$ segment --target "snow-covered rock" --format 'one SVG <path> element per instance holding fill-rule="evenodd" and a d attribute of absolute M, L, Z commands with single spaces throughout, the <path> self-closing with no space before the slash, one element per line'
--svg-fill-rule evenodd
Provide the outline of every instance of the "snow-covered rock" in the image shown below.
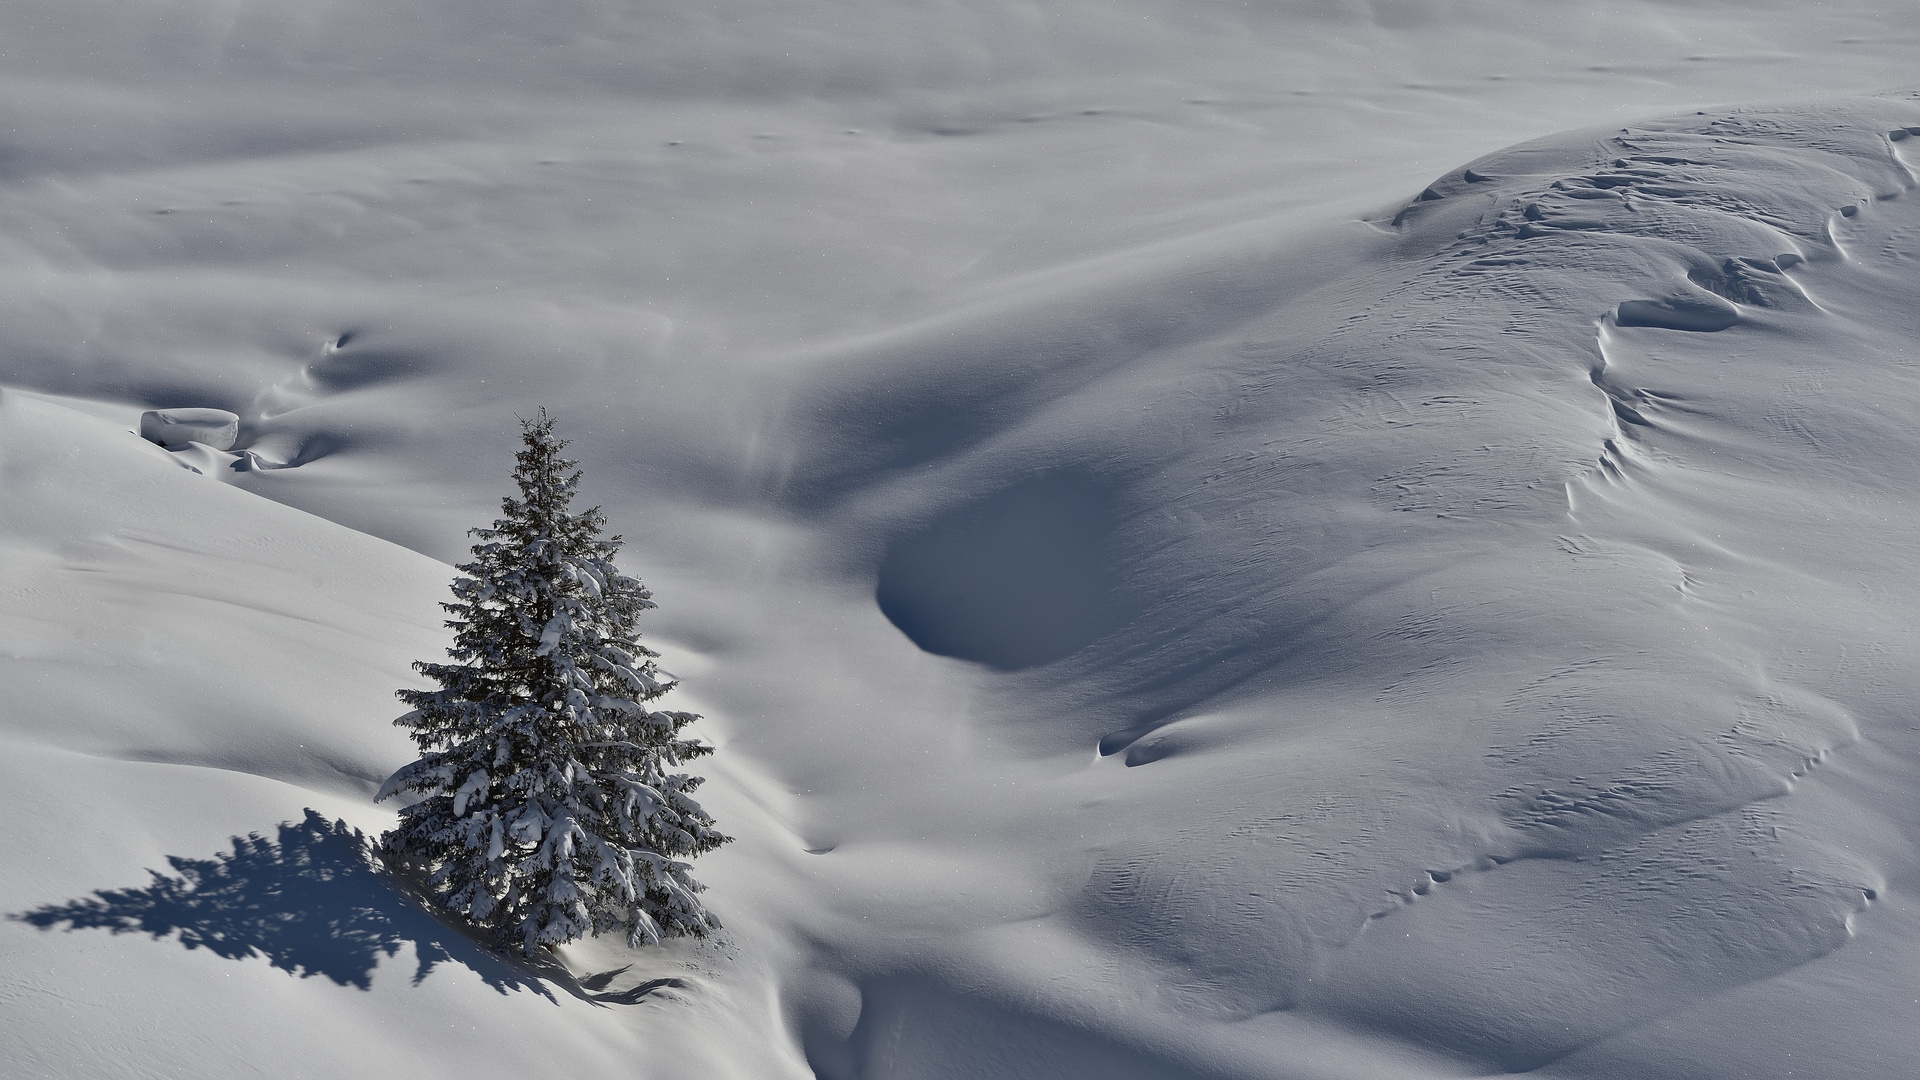
<path fill-rule="evenodd" d="M 187 408 L 183 409 L 151 410 L 143 413 L 140 420 L 140 433 L 142 437 L 171 449 L 198 442 L 222 451 L 231 450 L 238 436 L 239 417 L 232 412 L 208 408 Z"/>

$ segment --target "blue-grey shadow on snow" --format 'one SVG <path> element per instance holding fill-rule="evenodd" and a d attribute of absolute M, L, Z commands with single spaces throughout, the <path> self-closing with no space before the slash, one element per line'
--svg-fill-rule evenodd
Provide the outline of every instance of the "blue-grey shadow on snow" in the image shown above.
<path fill-rule="evenodd" d="M 417 985 L 440 963 L 462 963 L 500 992 L 526 989 L 554 999 L 543 978 L 518 970 L 489 949 L 430 915 L 405 890 L 404 882 L 380 870 L 365 834 L 308 808 L 303 820 L 281 823 L 274 838 L 256 834 L 232 838 L 233 850 L 202 859 L 169 857 L 172 875 L 149 870 L 153 880 L 143 887 L 98 890 L 90 896 L 9 916 L 43 929 L 106 930 L 114 934 L 145 933 L 157 940 L 174 935 L 189 950 L 201 948 L 231 960 L 263 956 L 272 966 L 301 977 L 323 976 L 340 985 L 369 989 L 374 968 L 411 942 L 418 963 L 412 981 Z"/>
<path fill-rule="evenodd" d="M 1049 664 L 1091 644 L 1133 616 L 1140 604 L 1124 590 L 1113 546 L 1125 515 L 1111 489 L 1096 478 L 1070 470 L 1030 478 L 953 509 L 890 543 L 877 574 L 876 602 L 885 616 L 923 650 L 1013 671 Z"/>

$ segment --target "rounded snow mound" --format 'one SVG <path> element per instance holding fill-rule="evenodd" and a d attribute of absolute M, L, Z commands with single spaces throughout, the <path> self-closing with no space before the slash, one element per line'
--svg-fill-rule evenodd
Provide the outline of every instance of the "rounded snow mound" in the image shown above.
<path fill-rule="evenodd" d="M 239 416 L 231 412 L 208 408 L 149 410 L 140 417 L 140 435 L 169 449 L 181 448 L 196 442 L 223 451 L 231 450 L 238 437 Z"/>

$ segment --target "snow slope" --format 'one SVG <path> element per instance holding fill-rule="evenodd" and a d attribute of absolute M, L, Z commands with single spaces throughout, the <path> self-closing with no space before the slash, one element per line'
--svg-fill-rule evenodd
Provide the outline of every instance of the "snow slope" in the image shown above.
<path fill-rule="evenodd" d="M 1910 81 L 1914 17 L 1864 6 L 1738 8 L 1706 3 L 984 6 L 208 5 L 11 5 L 0 37 L 10 101 L 0 192 L 0 683 L 6 739 L 0 1060 L 27 1076 L 491 1075 L 618 1070 L 652 1076 L 882 1078 L 1905 1075 L 1916 1067 L 1913 591 L 1918 98 L 1882 88 Z M 409 747 L 387 723 L 411 660 L 436 654 L 447 565 L 504 489 L 518 409 L 555 411 L 661 607 L 648 634 L 719 747 L 704 800 L 739 841 L 700 863 L 728 938 L 637 952 L 596 941 L 529 968 L 435 921 L 366 864 L 357 835 L 390 819 L 368 796 Z M 237 452 L 160 450 L 130 433 L 149 407 L 226 408 L 242 416 Z"/>
<path fill-rule="evenodd" d="M 358 828 L 377 831 L 391 820 L 367 796 L 412 746 L 387 724 L 342 721 L 393 714 L 392 687 L 413 681 L 404 657 L 433 654 L 443 565 L 398 547 L 193 474 L 123 428 L 11 390 L 0 402 L 5 659 L 5 906 L 11 917 L 3 1057 L 9 1075 L 112 1076 L 237 1075 L 342 1076 L 395 1067 L 433 1075 L 615 1068 L 640 1050 L 636 1035 L 592 1002 L 595 992 L 619 1000 L 646 980 L 619 977 L 589 989 L 559 973 L 511 966 L 427 915 L 369 867 Z M 549 1033 L 538 1041 L 448 1042 L 447 1033 L 526 1026 Z M 666 976 L 685 977 L 688 956 L 676 954 Z"/>

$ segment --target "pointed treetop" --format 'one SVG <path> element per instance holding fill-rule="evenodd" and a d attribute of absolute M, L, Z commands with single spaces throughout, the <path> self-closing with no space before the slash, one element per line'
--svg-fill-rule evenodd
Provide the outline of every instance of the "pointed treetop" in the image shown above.
<path fill-rule="evenodd" d="M 471 532 L 480 539 L 453 585 L 451 662 L 414 665 L 440 688 L 399 692 L 412 711 L 395 722 L 410 731 L 422 756 L 393 775 L 380 794 L 417 796 L 382 842 L 391 855 L 426 872 L 426 884 L 443 905 L 484 927 L 521 939 L 526 949 L 616 928 L 636 943 L 679 934 L 704 935 L 720 924 L 696 897 L 701 890 L 686 860 L 728 842 L 692 796 L 701 779 L 677 770 L 712 749 L 680 734 L 696 715 L 650 707 L 674 686 L 639 639 L 635 617 L 654 606 L 645 587 L 613 565 L 620 538 L 601 535 L 606 518 L 598 506 L 574 515 L 567 509 L 581 479 L 576 462 L 562 458 L 552 418 L 543 409 L 523 427 L 514 475 L 520 496 L 502 499 L 504 517 Z"/>

